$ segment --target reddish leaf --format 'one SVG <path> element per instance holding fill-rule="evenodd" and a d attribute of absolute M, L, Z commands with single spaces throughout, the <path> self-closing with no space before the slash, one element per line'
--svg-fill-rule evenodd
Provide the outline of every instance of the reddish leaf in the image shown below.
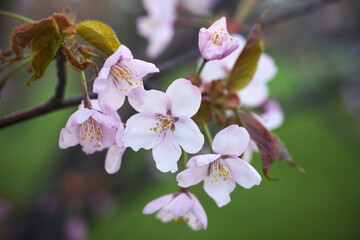
<path fill-rule="evenodd" d="M 242 89 L 248 85 L 252 79 L 254 75 L 257 68 L 258 61 L 260 57 L 263 50 L 263 44 L 260 30 L 261 22 L 264 16 L 264 13 L 254 27 L 248 36 L 246 43 L 241 53 L 235 63 L 229 75 L 226 83 L 226 87 L 229 92 L 236 92 Z"/>
<path fill-rule="evenodd" d="M 59 35 L 68 31 L 73 26 L 66 17 L 62 15 L 53 15 L 53 16 L 31 23 L 25 24 L 15 29 L 11 38 L 11 47 L 13 51 L 17 56 L 21 58 L 23 49 L 38 35 L 42 34 L 44 31 L 48 31 L 50 29 L 54 29 Z"/>
<path fill-rule="evenodd" d="M 253 116 L 246 114 L 240 113 L 239 115 L 242 121 L 243 125 L 247 130 L 252 138 L 256 143 L 258 147 L 262 163 L 263 172 L 268 179 L 275 180 L 268 176 L 268 171 L 270 167 L 275 159 L 277 155 L 277 148 L 276 141 L 268 130 L 257 120 Z"/>

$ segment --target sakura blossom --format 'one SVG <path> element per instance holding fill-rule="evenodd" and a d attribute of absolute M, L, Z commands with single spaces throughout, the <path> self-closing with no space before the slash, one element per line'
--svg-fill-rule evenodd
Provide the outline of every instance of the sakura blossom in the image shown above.
<path fill-rule="evenodd" d="M 204 190 L 210 197 L 214 199 L 218 206 L 222 207 L 230 202 L 230 194 L 234 189 L 237 183 L 248 190 L 255 185 L 259 185 L 261 181 L 261 177 L 257 171 L 248 163 L 239 157 L 249 145 L 250 137 L 245 128 L 235 125 L 231 125 L 217 133 L 212 144 L 212 154 L 208 154 L 195 156 L 190 159 L 187 164 L 188 168 L 177 175 L 178 185 L 185 188 L 197 184 L 203 180 L 204 182 Z"/>
<path fill-rule="evenodd" d="M 248 107 L 257 107 L 263 104 L 269 97 L 269 90 L 267 84 L 271 79 L 273 79 L 277 72 L 277 68 L 273 60 L 270 56 L 265 53 L 263 53 L 260 57 L 258 64 L 257 69 L 252 80 L 245 88 L 241 89 L 238 93 L 239 98 L 242 105 Z M 225 78 L 229 73 L 233 67 L 237 59 L 241 53 L 246 43 L 246 39 L 240 35 L 233 35 L 239 42 L 239 48 L 224 59 L 207 62 L 202 71 L 200 75 L 203 82 L 210 82 L 214 80 L 221 79 Z"/>
<path fill-rule="evenodd" d="M 146 52 L 147 56 L 151 58 L 155 58 L 159 56 L 165 49 L 170 43 L 174 35 L 174 23 L 177 16 L 176 9 L 179 0 L 143 0 L 143 4 L 148 14 L 147 16 L 142 16 L 137 19 L 137 30 L 139 35 L 147 39 L 149 42 Z"/>
<path fill-rule="evenodd" d="M 114 54 L 107 58 L 97 78 L 95 79 L 93 87 L 93 92 L 97 93 L 101 110 L 105 113 L 108 114 L 115 112 L 123 105 L 125 98 L 131 90 L 136 88 L 142 85 L 142 78 L 150 73 L 159 72 L 159 70 L 154 64 L 133 58 L 131 51 L 125 46 L 121 45 Z"/>
<path fill-rule="evenodd" d="M 198 44 L 200 51 L 202 55 L 205 60 L 213 60 L 217 59 L 219 60 L 224 58 L 236 50 L 239 46 L 239 40 L 229 35 L 228 30 L 227 32 L 226 18 L 222 17 L 211 25 L 208 29 L 201 28 L 199 32 L 199 39 Z"/>
<path fill-rule="evenodd" d="M 124 127 L 122 123 L 120 123 L 115 136 L 115 144 L 110 147 L 107 152 L 105 160 L 105 169 L 108 174 L 113 174 L 119 171 L 121 165 L 123 153 L 125 152 L 126 148 L 124 145 L 123 139 L 124 131 Z"/>
<path fill-rule="evenodd" d="M 84 108 L 83 103 L 77 111 L 70 116 L 65 127 L 61 130 L 59 142 L 59 148 L 64 149 L 80 144 L 83 150 L 87 154 L 91 154 L 96 151 L 100 151 L 114 144 L 115 142 L 115 136 L 118 126 L 122 124 L 119 116 L 115 113 L 107 116 L 98 110 L 97 102 L 93 100 L 90 108 Z"/>
<path fill-rule="evenodd" d="M 157 211 L 156 218 L 161 220 L 164 223 L 171 221 L 179 222 L 182 221 L 186 222 L 189 227 L 194 230 L 199 230 L 207 228 L 207 217 L 205 212 L 201 204 L 195 195 L 194 195 L 185 189 L 183 189 L 179 192 L 165 195 L 154 200 L 150 202 L 145 206 L 143 210 L 143 214 L 153 214 Z"/>
<path fill-rule="evenodd" d="M 177 172 L 177 162 L 181 155 L 181 148 L 188 153 L 197 153 L 202 147 L 204 143 L 204 138 L 196 124 L 191 118 L 199 109 L 201 101 L 201 94 L 199 89 L 186 79 L 176 79 L 168 88 L 166 93 L 155 90 L 146 91 L 141 88 L 134 89 L 129 95 L 129 103 L 138 113 L 129 118 L 127 122 L 124 137 L 125 147 L 131 147 L 135 152 L 142 148 L 147 150 L 152 149 L 152 154 L 157 168 L 163 172 Z"/>

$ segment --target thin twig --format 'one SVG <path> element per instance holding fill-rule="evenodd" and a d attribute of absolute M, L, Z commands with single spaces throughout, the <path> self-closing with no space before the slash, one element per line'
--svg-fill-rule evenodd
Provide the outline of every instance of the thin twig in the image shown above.
<path fill-rule="evenodd" d="M 12 114 L 6 116 L 0 119 L 0 128 L 2 128 L 34 117 L 42 115 L 53 111 L 59 109 L 80 104 L 83 96 L 78 96 L 64 100 L 59 101 L 55 101 L 52 99 L 59 99 L 55 96 L 60 96 L 60 93 L 64 91 L 58 86 L 56 95 L 48 102 L 38 106 L 31 108 Z M 263 22 L 263 27 L 267 27 L 276 24 L 280 22 L 289 20 L 296 17 L 303 15 L 318 9 L 323 6 L 327 4 L 342 1 L 340 0 L 315 0 L 304 4 L 299 7 L 294 8 L 274 16 L 270 18 Z M 195 49 L 177 57 L 170 60 L 168 60 L 164 63 L 159 65 L 159 67 L 161 74 L 165 73 L 174 68 L 187 61 L 195 58 L 200 55 L 198 49 Z M 159 77 L 159 74 L 154 74 L 144 79 L 145 83 L 152 81 Z M 90 94 L 90 99 L 97 96 L 93 94 Z M 60 85 L 60 79 L 59 82 Z"/>

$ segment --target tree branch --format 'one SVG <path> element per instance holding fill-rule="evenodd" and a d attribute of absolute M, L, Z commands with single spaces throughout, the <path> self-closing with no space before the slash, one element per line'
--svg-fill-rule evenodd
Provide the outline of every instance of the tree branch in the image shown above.
<path fill-rule="evenodd" d="M 57 57 L 58 79 L 58 85 L 54 97 L 46 103 L 41 105 L 8 115 L 0 119 L 0 129 L 7 126 L 38 116 L 60 109 L 80 104 L 83 97 L 83 95 L 63 100 L 64 90 L 66 82 L 64 56 L 58 53 Z M 271 26 L 311 12 L 318 9 L 327 4 L 342 1 L 340 0 L 313 0 L 315 1 L 308 2 L 300 6 L 278 14 L 265 20 L 262 25 L 265 27 Z M 166 61 L 165 63 L 159 65 L 159 68 L 162 74 L 189 60 L 196 58 L 200 55 L 198 49 L 195 49 L 177 57 Z M 148 84 L 159 76 L 159 74 L 154 74 L 144 79 L 144 83 L 148 82 Z M 90 98 L 95 98 L 96 94 L 90 94 Z"/>

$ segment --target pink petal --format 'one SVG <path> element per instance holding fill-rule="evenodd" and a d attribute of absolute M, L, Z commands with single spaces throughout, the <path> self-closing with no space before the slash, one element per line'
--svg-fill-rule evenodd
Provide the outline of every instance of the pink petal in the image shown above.
<path fill-rule="evenodd" d="M 243 160 L 239 158 L 228 158 L 224 160 L 225 162 L 228 166 L 230 170 L 230 173 L 232 177 L 238 184 L 247 189 L 251 188 L 255 185 L 259 185 L 261 181 L 261 177 L 259 174 L 250 164 Z"/>
<path fill-rule="evenodd" d="M 221 17 L 221 18 L 214 22 L 208 29 L 210 31 L 216 31 L 220 32 L 221 30 L 219 29 L 223 28 L 224 30 L 222 31 L 227 32 L 226 17 Z"/>
<path fill-rule="evenodd" d="M 174 35 L 174 29 L 173 25 L 168 24 L 164 24 L 162 25 L 156 29 L 150 37 L 148 37 L 149 43 L 149 44 L 146 50 L 146 55 L 151 58 L 155 58 L 159 56 L 169 45 Z"/>
<path fill-rule="evenodd" d="M 93 114 L 93 110 L 87 109 L 79 109 L 70 116 L 67 123 L 65 127 L 67 129 L 72 127 L 76 125 L 82 124 L 84 122 Z"/>
<path fill-rule="evenodd" d="M 169 131 L 163 138 L 163 140 L 155 147 L 154 147 L 152 152 L 154 160 L 156 163 L 156 167 L 162 172 L 166 172 L 171 171 L 172 173 L 177 171 L 178 170 L 177 166 L 177 162 L 179 159 L 181 155 L 181 148 L 176 142 L 173 135 L 172 131 Z"/>
<path fill-rule="evenodd" d="M 95 121 L 102 126 L 109 129 L 117 127 L 119 123 L 110 115 L 106 115 L 101 113 L 97 111 L 93 111 L 93 112 L 92 116 Z"/>
<path fill-rule="evenodd" d="M 171 212 L 175 217 L 180 217 L 185 215 L 193 206 L 193 200 L 185 193 L 180 193 L 168 204 L 163 208 L 163 211 L 167 212 Z"/>
<path fill-rule="evenodd" d="M 221 207 L 229 203 L 231 199 L 230 198 L 229 194 L 233 191 L 236 185 L 234 181 L 231 179 L 229 179 L 225 181 L 221 179 L 218 181 L 213 181 L 213 183 L 211 183 L 212 179 L 208 177 L 204 179 L 204 189 L 207 194 L 212 198 L 213 198 L 219 207 Z"/>
<path fill-rule="evenodd" d="M 208 172 L 208 166 L 205 166 L 197 168 L 195 167 L 186 169 L 178 174 L 176 178 L 180 187 L 184 187 L 184 188 L 198 184 L 200 182 L 207 176 Z"/>
<path fill-rule="evenodd" d="M 111 146 L 116 143 L 115 137 L 116 133 L 116 128 L 109 128 L 101 127 L 101 133 L 103 138 L 100 139 L 101 146 L 106 148 Z"/>
<path fill-rule="evenodd" d="M 91 141 L 91 142 L 87 140 L 85 141 L 80 141 L 80 143 L 82 147 L 83 152 L 84 152 L 89 155 L 89 154 L 93 154 L 96 150 L 97 152 L 98 146 L 97 148 L 99 141 Z"/>
<path fill-rule="evenodd" d="M 116 51 L 115 53 L 108 57 L 104 64 L 104 67 L 110 68 L 110 67 L 118 62 L 122 59 L 132 59 L 133 57 L 130 50 L 124 45 L 120 45 L 120 46 Z"/>
<path fill-rule="evenodd" d="M 123 141 L 125 131 L 123 123 L 119 123 L 121 124 L 119 125 L 116 133 L 115 138 L 116 143 L 119 147 L 124 146 L 124 139 Z"/>
<path fill-rule="evenodd" d="M 117 172 L 120 168 L 122 160 L 122 156 L 126 148 L 124 147 L 120 148 L 116 145 L 113 145 L 108 149 L 105 160 L 105 169 L 108 174 L 113 174 Z"/>
<path fill-rule="evenodd" d="M 171 102 L 167 95 L 166 94 L 162 92 L 157 90 L 152 90 L 146 91 L 142 88 L 140 87 L 131 91 L 128 99 L 130 104 L 136 111 L 145 113 L 166 114 L 167 112 L 171 107 Z"/>
<path fill-rule="evenodd" d="M 191 211 L 186 214 L 185 214 L 183 218 L 185 219 L 187 220 L 185 220 L 187 224 L 192 230 L 197 231 L 202 229 L 203 227 L 203 226 L 199 219 L 196 218 L 198 217 L 195 217 L 193 213 Z"/>
<path fill-rule="evenodd" d="M 160 210 L 156 215 L 156 218 L 161 220 L 164 224 L 165 223 L 172 221 L 175 217 L 172 212 L 165 212 L 164 210 Z"/>
<path fill-rule="evenodd" d="M 227 68 L 225 68 L 225 65 L 220 61 L 223 61 L 229 57 L 231 56 L 228 56 L 228 57 L 221 60 L 215 60 L 207 62 L 204 67 L 200 75 L 200 77 L 203 83 L 207 83 L 210 82 L 214 80 L 221 79 L 225 78 L 227 76 L 229 72 Z"/>
<path fill-rule="evenodd" d="M 121 63 L 133 72 L 133 73 L 137 74 L 139 78 L 143 78 L 145 76 L 150 73 L 159 72 L 159 70 L 154 64 L 140 60 L 136 59 L 130 59 L 132 60 L 124 61 Z"/>
<path fill-rule="evenodd" d="M 191 210 L 191 211 L 194 215 L 201 223 L 204 229 L 208 228 L 207 227 L 208 222 L 207 220 L 207 216 L 205 211 L 198 199 L 197 200 L 196 196 L 191 193 L 189 193 L 193 200 L 193 206 Z"/>
<path fill-rule="evenodd" d="M 188 161 L 187 166 L 189 168 L 197 168 L 205 166 L 207 166 L 212 162 L 221 157 L 221 154 L 207 154 L 203 155 L 198 155 L 193 157 Z"/>
<path fill-rule="evenodd" d="M 255 114 L 252 115 L 258 120 L 269 130 L 273 130 L 281 126 L 284 120 L 284 114 L 279 103 L 273 100 L 269 99 L 263 106 L 263 111 L 264 111 L 260 116 Z"/>
<path fill-rule="evenodd" d="M 250 137 L 246 129 L 237 125 L 231 125 L 217 133 L 214 139 L 212 144 L 212 148 L 214 152 L 219 153 L 223 155 L 227 155 L 240 156 L 245 150 L 249 144 L 250 138 Z"/>
<path fill-rule="evenodd" d="M 103 92 L 107 90 L 107 85 L 108 83 L 107 78 L 109 77 L 110 71 L 110 67 L 103 67 L 100 71 L 97 77 L 95 78 L 93 86 L 93 92 L 98 94 Z"/>
<path fill-rule="evenodd" d="M 264 83 L 270 81 L 276 74 L 278 70 L 276 65 L 275 64 L 273 59 L 268 55 L 264 53 L 263 53 L 260 58 L 258 64 L 257 69 L 255 73 L 253 78 L 255 81 Z"/>
<path fill-rule="evenodd" d="M 171 111 L 173 115 L 178 117 L 183 116 L 192 117 L 198 110 L 200 106 L 201 100 L 201 93 L 198 87 L 194 86 L 189 80 L 185 79 L 177 79 L 167 88 L 166 94 L 170 99 L 172 103 Z"/>
<path fill-rule="evenodd" d="M 125 95 L 120 90 L 116 84 L 117 84 L 111 75 L 110 75 L 107 80 L 107 87 L 106 91 L 103 92 L 98 95 L 98 98 L 99 102 L 102 112 L 107 113 L 105 114 L 110 114 L 118 110 L 123 104 L 125 99 Z"/>
<path fill-rule="evenodd" d="M 61 149 L 65 149 L 69 147 L 75 146 L 75 145 L 79 144 L 80 140 L 80 126 L 78 125 L 66 129 L 64 128 L 61 130 L 59 142 L 59 146 Z"/>
<path fill-rule="evenodd" d="M 163 207 L 170 202 L 173 197 L 173 194 L 167 194 L 152 201 L 147 204 L 144 208 L 142 212 L 144 214 L 152 214 L 157 211 Z"/>
<path fill-rule="evenodd" d="M 186 152 L 194 154 L 200 151 L 204 144 L 204 137 L 200 131 L 198 127 L 192 119 L 188 117 L 179 117 L 178 121 L 175 122 L 175 127 L 174 134 L 176 141 Z"/>
<path fill-rule="evenodd" d="M 237 93 L 240 99 L 240 104 L 251 108 L 259 107 L 261 105 L 269 98 L 269 91 L 268 86 L 264 83 L 258 83 L 253 81 L 254 79 L 247 86 L 238 92 Z"/>
<path fill-rule="evenodd" d="M 163 140 L 163 136 L 158 137 L 158 133 L 149 129 L 156 127 L 156 115 L 151 114 L 138 113 L 129 118 L 126 124 L 125 133 L 123 139 L 126 147 L 131 147 L 134 151 L 138 151 L 141 148 L 148 150 L 154 147 L 159 144 Z"/>

